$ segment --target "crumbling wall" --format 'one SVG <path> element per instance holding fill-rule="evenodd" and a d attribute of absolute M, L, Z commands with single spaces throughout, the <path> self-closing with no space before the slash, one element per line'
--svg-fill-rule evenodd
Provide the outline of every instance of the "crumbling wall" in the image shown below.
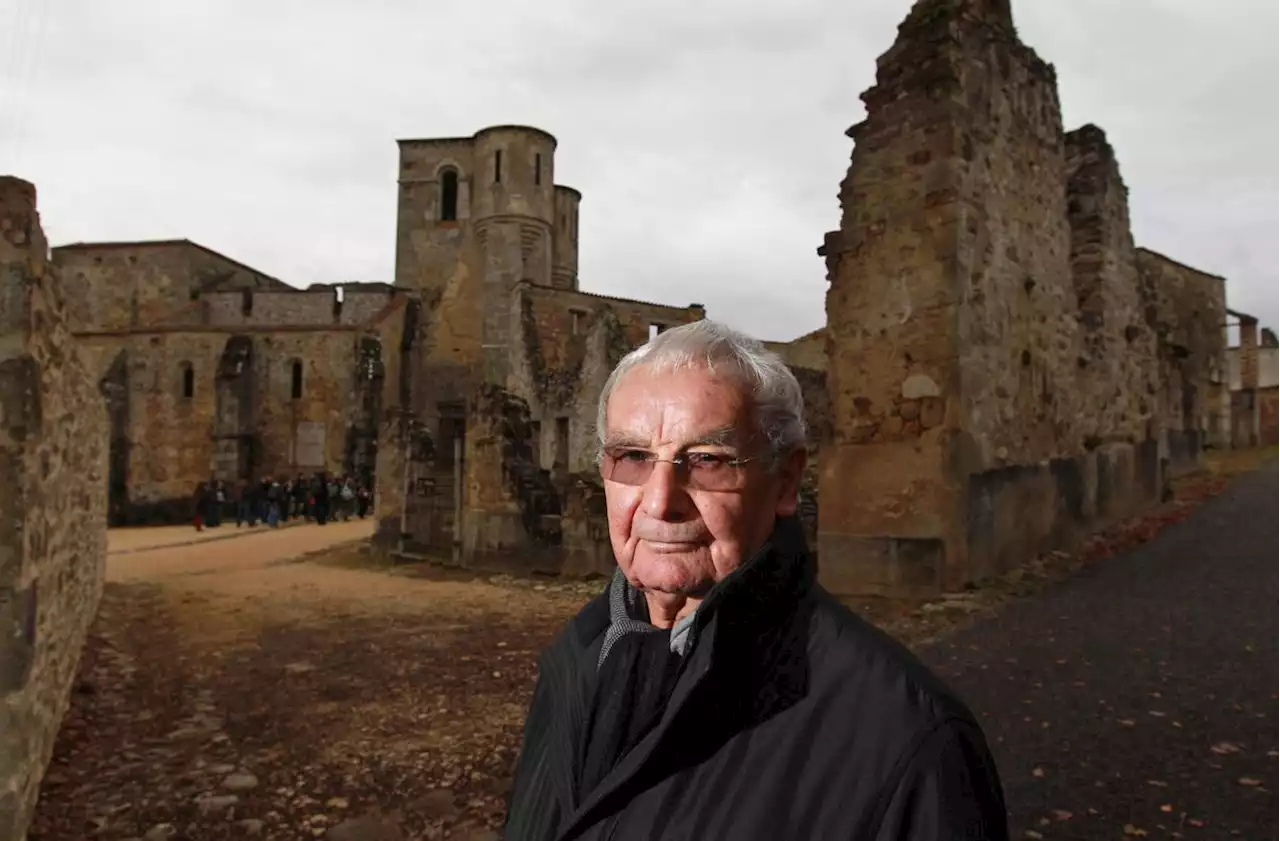
<path fill-rule="evenodd" d="M 215 475 L 232 483 L 242 468 L 230 462 L 230 443 L 214 439 L 239 433 L 252 438 L 250 464 L 242 466 L 254 477 L 308 474 L 321 470 L 340 474 L 352 469 L 352 429 L 358 427 L 361 440 L 373 437 L 385 404 L 380 399 L 372 409 L 378 420 L 370 419 L 361 384 L 360 347 L 367 338 L 381 342 L 377 325 L 361 329 L 291 329 L 240 331 L 207 328 L 138 330 L 124 333 L 79 334 L 91 367 L 101 379 L 115 360 L 121 359 L 126 370 L 127 462 L 126 496 L 112 507 L 112 523 L 186 522 L 192 515 L 192 496 L 197 485 Z M 248 413 L 234 429 L 218 424 L 219 367 L 229 342 L 239 335 L 252 346 L 246 373 Z M 400 315 L 398 308 L 385 316 L 392 322 Z M 399 359 L 393 360 L 392 376 L 398 376 Z M 385 391 L 385 365 L 378 386 Z"/>
<path fill-rule="evenodd" d="M 1263 340 L 1261 346 L 1257 348 L 1258 388 L 1270 388 L 1280 385 L 1280 348 L 1266 342 L 1268 330 L 1261 330 Z M 1243 381 L 1240 377 L 1240 346 L 1226 348 L 1226 380 L 1231 391 L 1238 390 Z"/>
<path fill-rule="evenodd" d="M 827 337 L 825 328 L 820 328 L 788 342 L 764 342 L 765 347 L 779 354 L 790 366 L 820 371 L 826 371 L 826 353 Z"/>
<path fill-rule="evenodd" d="M 622 356 L 650 340 L 652 324 L 666 329 L 706 317 L 700 306 L 672 307 L 527 284 L 517 285 L 512 310 L 520 321 L 513 332 L 520 337 L 514 348 L 509 382 L 511 389 L 529 403 L 536 439 L 533 443 L 539 465 L 558 476 L 595 470 L 597 400 L 607 377 Z"/>
<path fill-rule="evenodd" d="M 819 470 L 824 446 L 830 442 L 832 433 L 829 395 L 825 371 L 793 366 L 790 367 L 801 387 L 805 403 L 805 416 L 807 432 L 807 451 L 808 461 L 800 489 L 798 514 L 805 527 L 806 536 L 810 546 L 816 549 L 818 540 L 820 475 Z"/>
<path fill-rule="evenodd" d="M 55 736 L 67 707 L 82 647 L 101 595 L 106 547 L 107 415 L 96 379 L 82 361 L 68 328 L 61 280 L 46 260 L 47 246 L 37 215 L 35 187 L 7 176 L 0 179 L 0 407 L 0 765 L 0 838 L 24 838 Z"/>
<path fill-rule="evenodd" d="M 314 285 L 305 291 L 295 289 L 260 291 L 245 290 L 209 292 L 201 295 L 202 323 L 220 327 L 359 326 L 374 320 L 383 310 L 395 304 L 395 288 L 385 284 L 336 284 L 332 285 Z"/>
<path fill-rule="evenodd" d="M 1150 302 L 1146 316 L 1157 342 L 1160 389 L 1159 411 L 1164 432 L 1160 453 L 1174 475 L 1199 467 L 1202 453 L 1211 437 L 1222 438 L 1229 422 L 1229 394 L 1226 379 L 1226 304 L 1223 278 L 1182 264 L 1147 248 L 1136 249 L 1138 271 Z"/>
<path fill-rule="evenodd" d="M 1273 385 L 1269 387 L 1257 389 L 1256 395 L 1258 418 L 1258 443 L 1262 446 L 1276 446 L 1280 441 L 1280 389 Z"/>
<path fill-rule="evenodd" d="M 66 285 L 71 329 L 76 330 L 119 330 L 162 323 L 200 324 L 200 306 L 194 302 L 202 292 L 218 289 L 291 290 L 284 282 L 186 239 L 149 242 L 74 244 L 53 249 L 53 259 Z"/>
<path fill-rule="evenodd" d="M 561 502 L 557 489 L 534 462 L 528 403 L 500 386 L 482 385 L 474 396 L 466 431 L 467 484 L 465 525 L 463 539 L 464 559 L 470 564 L 515 563 L 527 570 L 560 572 Z"/>
<path fill-rule="evenodd" d="M 1143 314 L 1150 303 L 1139 280 L 1129 217 L 1127 194 L 1113 151 L 1102 129 L 1088 124 L 1066 135 L 1068 217 L 1071 228 L 1071 267 L 1083 350 L 1077 362 L 1080 387 L 1097 402 L 1083 420 L 1085 449 L 1116 442 L 1134 443 L 1158 437 L 1157 405 L 1159 376 L 1155 335 Z"/>
<path fill-rule="evenodd" d="M 848 132 L 855 142 L 850 169 L 841 187 L 842 223 L 819 250 L 828 262 L 828 381 L 834 438 L 822 455 L 819 541 L 824 581 L 838 593 L 935 593 L 996 572 L 1044 549 L 1073 540 L 1106 513 L 1128 510 L 1153 493 L 1154 453 L 1142 450 L 1142 412 L 1129 399 L 1090 431 L 1085 420 L 1115 392 L 1101 371 L 1081 374 L 1132 323 L 1137 297 L 1123 254 L 1128 235 L 1122 185 L 1100 146 L 1093 144 L 1073 161 L 1078 197 L 1089 197 L 1074 215 L 1067 210 L 1068 165 L 1054 71 L 1017 39 L 1008 3 L 1001 0 L 919 0 L 901 26 L 896 44 L 878 61 L 877 85 L 863 94 L 868 118 Z M 1121 304 L 1116 320 L 1092 327 L 1100 300 Z M 1139 381 L 1147 370 L 1139 358 L 1123 374 Z M 1096 350 L 1086 350 L 1083 330 L 1094 330 Z"/>

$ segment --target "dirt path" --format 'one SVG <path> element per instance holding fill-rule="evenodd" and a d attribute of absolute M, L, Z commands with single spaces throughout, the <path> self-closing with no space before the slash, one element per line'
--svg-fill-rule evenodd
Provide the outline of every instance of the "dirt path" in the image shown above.
<path fill-rule="evenodd" d="M 31 839 L 212 839 L 325 837 L 383 838 L 368 827 L 377 820 L 399 829 L 387 838 L 481 838 L 499 822 L 535 668 L 535 653 L 593 591 L 580 585 L 428 580 L 390 569 L 354 568 L 358 549 L 329 553 L 325 563 L 295 560 L 303 554 L 368 535 L 367 523 L 290 529 L 109 556 L 107 593 L 82 668 L 82 678 L 46 780 Z"/>

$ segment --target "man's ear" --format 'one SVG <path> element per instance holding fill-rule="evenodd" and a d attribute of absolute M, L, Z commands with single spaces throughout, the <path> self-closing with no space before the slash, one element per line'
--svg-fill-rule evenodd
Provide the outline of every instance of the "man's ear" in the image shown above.
<path fill-rule="evenodd" d="M 801 446 L 783 457 L 776 468 L 779 482 L 779 496 L 776 511 L 777 516 L 793 516 L 798 508 L 798 492 L 807 463 L 807 450 Z"/>

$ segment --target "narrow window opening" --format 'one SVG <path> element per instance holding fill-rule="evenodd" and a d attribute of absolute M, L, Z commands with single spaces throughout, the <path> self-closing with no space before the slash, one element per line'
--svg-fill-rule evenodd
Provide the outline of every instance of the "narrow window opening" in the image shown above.
<path fill-rule="evenodd" d="M 496 150 L 494 156 L 494 183 L 501 183 L 502 179 L 502 150 Z"/>
<path fill-rule="evenodd" d="M 436 467 L 442 469 L 452 469 L 455 465 L 455 441 L 461 441 L 465 452 L 465 418 L 460 407 L 455 404 L 441 403 L 440 408 L 442 413 L 439 419 L 438 426 L 437 444 L 434 453 Z"/>
<path fill-rule="evenodd" d="M 541 425 L 539 421 L 532 421 L 530 427 L 530 443 L 533 455 L 533 461 L 536 467 L 542 469 L 541 446 Z"/>
<path fill-rule="evenodd" d="M 243 289 L 241 292 L 241 308 L 243 317 L 248 317 L 252 315 L 253 307 L 253 289 Z"/>
<path fill-rule="evenodd" d="M 567 469 L 569 460 L 569 417 L 556 418 L 556 449 L 554 466 L 559 469 Z"/>
<path fill-rule="evenodd" d="M 542 155 L 539 153 L 535 155 L 535 185 L 542 185 Z"/>
<path fill-rule="evenodd" d="M 440 196 L 440 221 L 457 221 L 458 190 L 458 175 L 455 170 L 447 169 L 441 173 Z"/>
<path fill-rule="evenodd" d="M 300 361 L 294 360 L 291 365 L 291 399 L 298 400 L 302 398 L 303 384 L 303 366 Z"/>
<path fill-rule="evenodd" d="M 182 395 L 184 399 L 190 399 L 194 397 L 194 390 L 195 382 L 193 366 L 189 363 L 182 363 Z"/>
<path fill-rule="evenodd" d="M 340 321 L 344 302 L 344 292 L 343 287 L 339 286 L 334 288 L 334 297 L 332 307 L 332 314 L 334 321 Z"/>
<path fill-rule="evenodd" d="M 651 340 L 657 337 L 664 329 L 663 325 L 655 323 L 651 323 L 649 326 L 649 339 Z"/>
<path fill-rule="evenodd" d="M 584 313 L 578 310 L 570 310 L 571 325 L 571 335 L 576 336 L 582 333 Z"/>

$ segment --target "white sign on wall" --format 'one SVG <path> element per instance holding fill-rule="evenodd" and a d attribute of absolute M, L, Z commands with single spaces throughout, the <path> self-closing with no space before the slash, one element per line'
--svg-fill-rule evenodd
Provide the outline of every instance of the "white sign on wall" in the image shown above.
<path fill-rule="evenodd" d="M 326 434 L 326 429 L 324 424 L 320 422 L 298 422 L 295 440 L 295 464 L 300 467 L 324 468 L 326 464 L 325 454 Z"/>

